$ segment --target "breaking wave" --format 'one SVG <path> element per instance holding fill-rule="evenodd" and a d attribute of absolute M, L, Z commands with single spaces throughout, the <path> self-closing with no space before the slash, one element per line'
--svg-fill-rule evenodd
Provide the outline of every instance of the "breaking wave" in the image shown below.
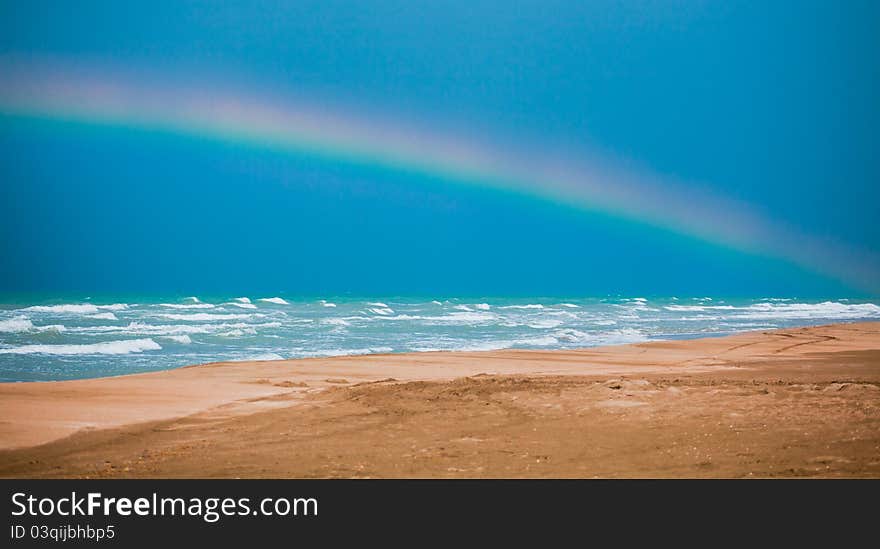
<path fill-rule="evenodd" d="M 206 303 L 175 304 L 167 303 L 163 303 L 159 305 L 162 307 L 177 309 L 210 309 L 215 308 L 215 305 Z"/>
<path fill-rule="evenodd" d="M 31 320 L 23 316 L 19 316 L 11 319 L 0 321 L 0 332 L 11 333 L 20 333 L 37 331 L 38 332 L 48 332 L 46 331 L 62 332 L 66 330 L 65 326 L 61 325 L 54 325 L 38 326 L 33 324 Z"/>
<path fill-rule="evenodd" d="M 168 313 L 166 314 L 158 314 L 156 316 L 172 320 L 191 321 L 213 321 L 251 318 L 257 315 L 249 314 L 218 314 L 204 313 L 182 314 L 174 314 Z"/>
<path fill-rule="evenodd" d="M 135 339 L 76 345 L 25 345 L 17 347 L 0 349 L 0 354 L 37 354 L 60 355 L 121 355 L 133 353 L 139 353 L 152 350 L 162 350 L 161 346 L 151 339 Z"/>
<path fill-rule="evenodd" d="M 107 312 L 103 313 L 100 313 L 87 315 L 87 318 L 99 320 L 118 320 L 115 314 L 111 312 Z"/>

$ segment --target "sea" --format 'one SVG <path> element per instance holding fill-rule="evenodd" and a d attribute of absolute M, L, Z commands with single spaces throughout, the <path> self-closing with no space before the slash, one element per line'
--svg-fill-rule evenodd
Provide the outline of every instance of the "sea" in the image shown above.
<path fill-rule="evenodd" d="M 256 295 L 248 296 L 172 296 L 141 298 L 8 298 L 0 300 L 0 382 L 67 380 L 145 372 L 218 361 L 272 360 L 351 355 L 437 351 L 482 351 L 504 349 L 569 349 L 660 340 L 721 336 L 745 331 L 880 319 L 880 305 L 871 301 L 842 299 L 816 300 L 785 298 L 727 299 L 713 297 L 481 298 L 293 298 L 284 296 Z"/>

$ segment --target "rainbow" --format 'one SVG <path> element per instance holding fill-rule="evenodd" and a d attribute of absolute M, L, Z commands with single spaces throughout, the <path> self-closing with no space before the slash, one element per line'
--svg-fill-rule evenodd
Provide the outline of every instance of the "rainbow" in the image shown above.
<path fill-rule="evenodd" d="M 598 212 L 649 225 L 736 250 L 783 259 L 865 291 L 880 292 L 880 262 L 873 252 L 823 240 L 758 214 L 747 205 L 698 190 L 692 185 L 581 152 L 561 154 L 539 145 L 520 146 L 462 137 L 415 124 L 340 110 L 331 111 L 287 97 L 274 100 L 254 92 L 240 93 L 141 80 L 116 73 L 62 70 L 15 66 L 0 71 L 7 75 L 0 83 L 0 115 L 155 131 L 416 174 L 457 183 L 510 191 L 590 212 Z"/>

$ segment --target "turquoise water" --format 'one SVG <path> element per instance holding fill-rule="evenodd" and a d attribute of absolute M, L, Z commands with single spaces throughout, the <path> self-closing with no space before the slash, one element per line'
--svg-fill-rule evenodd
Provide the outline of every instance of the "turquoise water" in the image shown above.
<path fill-rule="evenodd" d="M 275 359 L 421 351 L 489 350 L 511 348 L 538 349 L 564 349 L 665 339 L 691 338 L 753 330 L 835 322 L 880 319 L 880 307 L 875 303 L 851 300 L 812 300 L 776 299 L 728 300 L 716 298 L 561 298 L 410 299 L 400 298 L 303 300 L 274 296 L 233 296 L 220 298 L 195 297 L 22 300 L 0 304 L 0 381 L 57 380 L 105 376 L 165 369 L 211 361 Z"/>

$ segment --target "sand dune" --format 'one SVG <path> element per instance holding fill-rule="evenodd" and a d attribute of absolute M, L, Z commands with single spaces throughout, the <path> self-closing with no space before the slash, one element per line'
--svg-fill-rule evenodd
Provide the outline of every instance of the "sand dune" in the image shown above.
<path fill-rule="evenodd" d="M 355 477 L 880 476 L 880 323 L 857 323 L 750 333 L 721 338 L 647 343 L 571 351 L 444 352 L 239 363 L 217 363 L 147 374 L 65 382 L 0 384 L 0 476 L 179 477 Z"/>

